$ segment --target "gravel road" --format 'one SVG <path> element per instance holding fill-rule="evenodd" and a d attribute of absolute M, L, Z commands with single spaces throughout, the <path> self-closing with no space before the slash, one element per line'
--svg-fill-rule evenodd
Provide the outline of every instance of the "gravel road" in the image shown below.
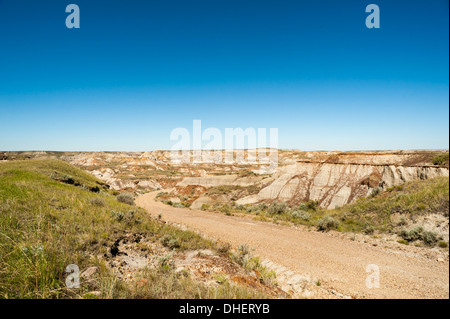
<path fill-rule="evenodd" d="M 246 218 L 184 208 L 175 208 L 155 201 L 156 191 L 138 197 L 135 202 L 153 215 L 162 214 L 162 219 L 168 222 L 184 225 L 209 237 L 224 242 L 229 242 L 235 247 L 244 243 L 255 249 L 254 254 L 284 267 L 298 274 L 319 280 L 323 289 L 355 298 L 449 298 L 449 265 L 448 258 L 439 260 L 410 252 L 406 249 L 388 249 L 382 245 L 374 245 L 324 233 L 285 226 L 276 225 L 272 223 L 255 221 L 250 218 Z M 365 279 L 374 272 L 366 272 L 367 265 L 376 265 L 379 270 L 379 288 L 368 288 Z"/>

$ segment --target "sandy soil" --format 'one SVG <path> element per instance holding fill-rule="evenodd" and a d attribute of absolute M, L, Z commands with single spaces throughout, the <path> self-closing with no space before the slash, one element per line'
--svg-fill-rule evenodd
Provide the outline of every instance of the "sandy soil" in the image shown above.
<path fill-rule="evenodd" d="M 320 282 L 321 289 L 342 296 L 348 296 L 354 298 L 449 298 L 449 265 L 448 258 L 428 258 L 423 254 L 413 253 L 404 248 L 398 250 L 359 241 L 352 241 L 348 237 L 278 225 L 255 221 L 251 219 L 183 208 L 176 208 L 162 204 L 154 199 L 158 191 L 138 196 L 136 203 L 154 215 L 162 214 L 162 219 L 168 222 L 184 225 L 209 237 L 221 241 L 230 243 L 235 247 L 244 243 L 255 249 L 254 254 L 286 268 L 295 273 Z M 379 280 L 380 288 L 367 288 L 366 279 L 373 272 L 366 272 L 367 267 L 372 264 L 377 265 L 380 272 Z"/>

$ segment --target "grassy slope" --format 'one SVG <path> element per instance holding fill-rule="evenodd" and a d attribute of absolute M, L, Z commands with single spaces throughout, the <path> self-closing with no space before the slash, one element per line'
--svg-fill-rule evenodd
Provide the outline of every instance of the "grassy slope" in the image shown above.
<path fill-rule="evenodd" d="M 138 291 L 126 285 L 111 273 L 102 257 L 116 240 L 126 233 L 139 233 L 149 238 L 159 239 L 162 235 L 169 235 L 179 240 L 181 250 L 190 249 L 214 248 L 212 243 L 191 232 L 179 230 L 161 223 L 152 219 L 140 209 L 119 202 L 104 187 L 97 193 L 92 192 L 93 187 L 103 185 L 97 179 L 83 171 L 59 160 L 31 160 L 0 163 L 0 298 L 65 298 L 78 297 L 89 291 L 100 290 L 103 297 L 112 298 L 122 297 L 187 298 L 211 297 L 228 298 L 265 297 L 261 294 L 242 287 L 223 286 L 217 287 L 206 287 L 187 278 L 179 278 L 168 270 L 147 271 L 146 275 L 152 278 L 152 284 Z M 76 291 L 65 287 L 65 267 L 70 264 L 77 264 L 82 271 L 91 266 L 99 266 L 99 281 L 84 284 Z M 126 218 L 118 221 L 110 211 L 122 212 Z M 62 180 L 74 181 L 75 185 L 62 182 Z"/>
<path fill-rule="evenodd" d="M 334 210 L 329 211 L 329 214 L 338 218 L 342 221 L 341 226 L 342 230 L 349 231 L 358 231 L 365 230 L 367 226 L 371 226 L 375 229 L 381 232 L 390 232 L 394 230 L 396 226 L 392 218 L 393 214 L 399 214 L 406 219 L 410 219 L 421 215 L 434 213 L 446 215 L 448 218 L 449 204 L 449 177 L 439 177 L 433 179 L 411 182 L 390 189 L 375 196 L 360 199 L 354 203 Z"/>

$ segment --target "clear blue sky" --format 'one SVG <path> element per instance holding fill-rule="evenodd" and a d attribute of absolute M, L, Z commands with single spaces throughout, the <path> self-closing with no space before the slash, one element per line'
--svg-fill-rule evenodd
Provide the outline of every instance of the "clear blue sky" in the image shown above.
<path fill-rule="evenodd" d="M 175 143 L 168 138 L 175 127 L 192 128 L 192 120 L 202 120 L 203 128 L 251 128 L 279 128 L 279 147 L 307 150 L 422 149 L 449 148 L 449 0 L 408 1 L 392 0 L 343 1 L 257 0 L 184 0 L 136 1 L 61 0 L 47 1 L 0 0 L 0 150 L 113 150 L 136 151 L 170 148 Z M 367 29 L 365 6 L 371 3 L 379 4 L 381 14 L 381 29 Z M 77 3 L 81 11 L 81 29 L 67 29 L 65 6 Z"/>

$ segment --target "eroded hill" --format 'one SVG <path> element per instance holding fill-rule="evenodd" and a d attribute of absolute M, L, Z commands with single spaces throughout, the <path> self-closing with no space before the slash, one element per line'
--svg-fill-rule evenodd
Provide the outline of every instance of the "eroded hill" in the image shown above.
<path fill-rule="evenodd" d="M 275 201 L 281 201 L 294 205 L 312 200 L 317 201 L 321 207 L 332 209 L 355 201 L 359 198 L 367 196 L 379 190 L 384 190 L 410 181 L 427 179 L 442 176 L 449 177 L 448 150 L 420 151 L 324 152 L 305 152 L 293 150 L 278 150 L 278 166 L 270 173 L 263 169 L 266 164 L 250 163 L 226 164 L 220 163 L 194 162 L 192 153 L 189 163 L 172 163 L 170 151 L 157 151 L 140 153 L 120 152 L 101 152 L 91 153 L 69 152 L 8 152 L 1 155 L 2 159 L 11 160 L 25 158 L 58 158 L 82 168 L 102 180 L 116 190 L 141 193 L 153 190 L 164 189 L 173 197 L 173 201 L 183 201 L 198 209 L 204 204 L 213 204 L 217 202 L 234 202 L 241 204 L 269 203 Z M 209 196 L 208 189 L 228 186 L 228 192 L 224 191 L 218 196 Z M 246 160 L 250 154 L 246 151 L 243 156 Z"/>

